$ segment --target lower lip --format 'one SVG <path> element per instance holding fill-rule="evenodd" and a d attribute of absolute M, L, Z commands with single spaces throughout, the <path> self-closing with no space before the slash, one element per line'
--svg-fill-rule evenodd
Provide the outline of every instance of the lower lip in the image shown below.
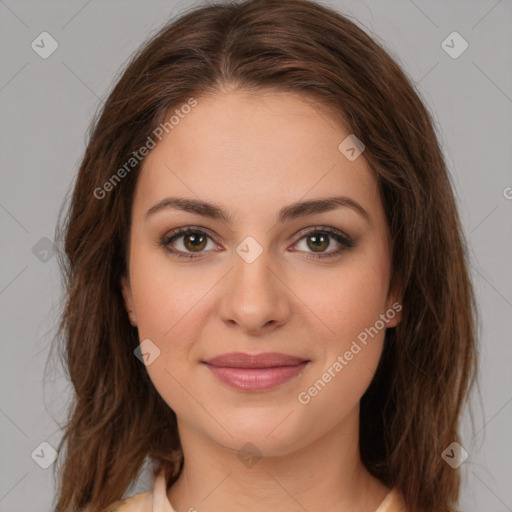
<path fill-rule="evenodd" d="M 291 379 L 300 373 L 306 365 L 307 361 L 297 365 L 266 368 L 252 368 L 250 369 L 242 368 L 220 367 L 207 364 L 206 365 L 213 375 L 223 382 L 236 389 L 246 391 L 261 391 L 271 389 Z"/>

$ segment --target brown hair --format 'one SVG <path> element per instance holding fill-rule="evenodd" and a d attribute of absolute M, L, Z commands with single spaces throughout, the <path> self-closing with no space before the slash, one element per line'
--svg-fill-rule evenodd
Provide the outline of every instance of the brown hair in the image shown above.
<path fill-rule="evenodd" d="M 328 106 L 365 145 L 364 155 L 378 182 L 392 238 L 392 282 L 403 302 L 402 322 L 396 327 L 387 329 L 383 354 L 373 381 L 362 398 L 360 412 L 360 453 L 366 468 L 388 486 L 400 489 L 410 510 L 453 511 L 460 491 L 460 474 L 443 460 L 440 453 L 453 441 L 459 441 L 459 419 L 476 377 L 476 307 L 468 270 L 468 255 L 449 177 L 431 117 L 406 75 L 384 49 L 351 20 L 320 4 L 304 0 L 249 0 L 237 3 L 217 3 L 190 10 L 168 24 L 137 52 L 112 90 L 92 128 L 63 226 L 57 227 L 58 239 L 63 239 L 65 254 L 60 257 L 66 288 L 66 302 L 59 327 L 60 354 L 74 388 L 75 395 L 59 448 L 67 446 L 59 472 L 57 511 L 100 510 L 121 497 L 138 476 L 145 459 L 169 468 L 171 484 L 183 466 L 175 414 L 154 388 L 143 365 L 132 353 L 139 343 L 137 330 L 129 324 L 120 289 L 120 280 L 127 270 L 126 259 L 131 205 L 140 162 L 99 200 L 96 193 L 147 141 L 148 137 L 173 109 L 190 99 L 220 92 L 227 86 L 253 90 L 273 89 L 297 93 Z"/>

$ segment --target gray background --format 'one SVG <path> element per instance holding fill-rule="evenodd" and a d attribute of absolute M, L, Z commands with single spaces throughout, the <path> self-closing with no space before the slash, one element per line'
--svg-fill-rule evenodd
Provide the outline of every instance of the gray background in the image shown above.
<path fill-rule="evenodd" d="M 52 466 L 43 470 L 30 455 L 45 441 L 56 448 L 60 435 L 56 421 L 63 421 L 70 386 L 57 366 L 44 387 L 43 372 L 59 312 L 61 295 L 59 270 L 50 248 L 59 209 L 73 180 L 85 146 L 85 135 L 92 116 L 109 90 L 119 69 L 138 46 L 167 20 L 193 4 L 185 1 L 26 1 L 0 0 L 0 134 L 1 187 L 0 192 L 0 225 L 1 241 L 0 296 L 2 339 L 0 410 L 0 512 L 49 511 L 54 493 Z M 456 190 L 461 216 L 470 245 L 471 267 L 481 313 L 481 399 L 474 393 L 475 419 L 473 428 L 467 413 L 463 423 L 463 445 L 470 455 L 462 466 L 464 481 L 461 509 L 467 512 L 512 511 L 512 442 L 512 373 L 509 368 L 512 357 L 512 265 L 512 184 L 512 0 L 434 1 L 419 0 L 367 1 L 332 0 L 327 3 L 358 20 L 359 25 L 375 36 L 406 71 L 434 116 Z M 48 59 L 42 59 L 30 46 L 42 31 L 48 31 L 60 46 Z M 455 30 L 470 44 L 464 53 L 453 60 L 440 45 Z M 146 490 L 149 482 L 146 474 L 132 490 Z"/>

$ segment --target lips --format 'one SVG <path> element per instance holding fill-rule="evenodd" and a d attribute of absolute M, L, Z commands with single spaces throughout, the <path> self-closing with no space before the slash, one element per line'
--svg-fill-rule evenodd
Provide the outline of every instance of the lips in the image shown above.
<path fill-rule="evenodd" d="M 262 353 L 254 355 L 238 352 L 234 352 L 214 357 L 203 362 L 216 378 L 236 389 L 246 391 L 261 391 L 274 388 L 298 375 L 310 360 L 281 353 Z"/>
<path fill-rule="evenodd" d="M 221 355 L 205 361 L 208 364 L 219 367 L 242 368 L 266 368 L 287 366 L 291 366 L 299 364 L 307 360 L 303 358 L 295 357 L 290 355 L 279 353 L 262 353 L 253 355 L 240 352 L 234 352 Z"/>

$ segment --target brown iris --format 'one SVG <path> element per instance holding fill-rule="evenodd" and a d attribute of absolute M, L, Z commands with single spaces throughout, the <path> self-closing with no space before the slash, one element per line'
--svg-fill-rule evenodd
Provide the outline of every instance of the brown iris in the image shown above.
<path fill-rule="evenodd" d="M 184 244 L 187 250 L 192 250 L 196 249 L 200 252 L 206 244 L 207 237 L 204 235 L 196 233 L 192 233 L 184 236 Z M 190 246 L 188 243 L 190 240 Z"/>
<path fill-rule="evenodd" d="M 316 250 L 314 252 L 321 252 L 326 249 L 329 245 L 329 237 L 323 234 L 319 234 L 321 235 L 311 235 L 307 237 L 308 239 L 308 246 L 312 249 Z M 310 244 L 310 240 L 314 240 L 313 244 Z M 316 251 L 317 250 L 316 249 L 321 249 L 319 250 L 321 251 Z"/>

